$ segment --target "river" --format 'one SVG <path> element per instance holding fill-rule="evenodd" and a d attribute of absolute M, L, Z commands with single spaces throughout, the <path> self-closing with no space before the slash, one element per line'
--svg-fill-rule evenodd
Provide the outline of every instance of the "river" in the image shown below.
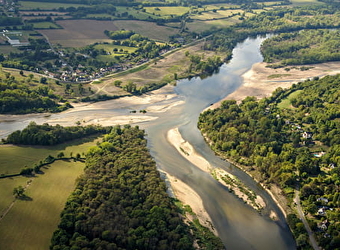
<path fill-rule="evenodd" d="M 204 140 L 197 127 L 198 114 L 211 104 L 220 100 L 237 89 L 242 83 L 241 75 L 250 69 L 253 64 L 262 61 L 262 57 L 259 51 L 260 45 L 265 38 L 259 37 L 255 39 L 246 39 L 243 43 L 239 43 L 233 51 L 233 57 L 229 63 L 222 66 L 218 73 L 204 79 L 196 78 L 178 81 L 176 88 L 167 87 L 161 90 L 164 98 L 150 103 L 139 98 L 137 104 L 135 99 L 127 98 L 120 100 L 114 100 L 93 104 L 66 112 L 48 115 L 40 114 L 17 116 L 0 116 L 0 138 L 4 137 L 13 131 L 24 128 L 31 120 L 39 124 L 46 122 L 50 124 L 74 125 L 76 121 L 93 122 L 106 125 L 110 124 L 125 123 L 136 124 L 147 131 L 148 146 L 152 155 L 155 159 L 159 168 L 181 180 L 193 188 L 202 199 L 205 208 L 209 214 L 218 233 L 227 249 L 256 249 L 260 250 L 273 249 L 279 250 L 296 249 L 295 242 L 285 222 L 284 216 L 272 198 L 254 181 L 246 174 L 237 168 L 215 156 Z M 224 169 L 236 176 L 255 192 L 263 198 L 266 204 L 264 211 L 260 214 L 235 196 L 225 187 L 218 182 L 209 174 L 201 170 L 186 160 L 167 140 L 166 135 L 169 130 L 178 127 L 181 134 L 212 166 Z M 146 109 L 148 114 L 129 114 L 129 111 Z M 274 211 L 278 216 L 278 221 L 274 221 L 269 218 L 269 211 Z M 149 94 L 141 98 L 152 98 Z"/>

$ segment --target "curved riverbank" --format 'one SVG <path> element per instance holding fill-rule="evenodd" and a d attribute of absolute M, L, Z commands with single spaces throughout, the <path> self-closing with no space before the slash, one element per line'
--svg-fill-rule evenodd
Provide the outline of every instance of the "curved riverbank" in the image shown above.
<path fill-rule="evenodd" d="M 205 158 L 195 151 L 193 147 L 189 142 L 184 140 L 178 128 L 173 128 L 167 132 L 167 139 L 170 144 L 174 146 L 181 155 L 194 165 L 203 171 L 210 174 L 218 181 L 225 186 L 239 198 L 252 207 L 257 210 L 263 209 L 266 205 L 262 197 L 256 195 L 242 183 L 233 175 L 220 168 L 214 168 Z M 213 225 L 212 221 L 203 206 L 203 202 L 199 196 L 189 187 L 171 176 L 167 175 L 176 197 L 178 199 L 183 203 L 189 205 L 197 215 L 202 225 L 209 227 L 215 233 L 215 228 L 208 225 Z M 188 195 L 185 193 L 193 193 L 193 195 Z M 249 197 L 249 192 L 252 197 Z"/>
<path fill-rule="evenodd" d="M 222 101 L 227 100 L 236 100 L 238 103 L 248 96 L 253 96 L 259 99 L 269 97 L 276 89 L 280 87 L 284 89 L 289 87 L 293 84 L 315 77 L 322 77 L 328 75 L 334 75 L 340 73 L 340 62 L 332 62 L 309 65 L 289 66 L 282 68 L 274 69 L 267 67 L 269 63 L 261 62 L 253 65 L 251 69 L 242 75 L 243 83 L 239 88 L 218 102 L 210 106 L 209 109 L 213 109 L 219 107 Z M 301 70 L 301 68 L 310 68 L 307 70 Z"/>

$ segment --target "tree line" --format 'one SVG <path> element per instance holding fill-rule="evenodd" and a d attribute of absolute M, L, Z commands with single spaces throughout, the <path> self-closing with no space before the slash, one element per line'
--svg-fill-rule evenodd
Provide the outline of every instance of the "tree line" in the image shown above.
<path fill-rule="evenodd" d="M 58 124 L 54 126 L 45 123 L 41 125 L 38 125 L 34 122 L 30 122 L 28 126 L 22 130 L 18 130 L 12 133 L 5 139 L 3 139 L 3 142 L 6 143 L 24 145 L 54 145 L 62 143 L 68 141 L 85 137 L 90 135 L 97 134 L 102 133 L 100 134 L 107 133 L 110 129 L 110 127 L 103 127 L 99 125 L 76 126 L 64 127 Z"/>

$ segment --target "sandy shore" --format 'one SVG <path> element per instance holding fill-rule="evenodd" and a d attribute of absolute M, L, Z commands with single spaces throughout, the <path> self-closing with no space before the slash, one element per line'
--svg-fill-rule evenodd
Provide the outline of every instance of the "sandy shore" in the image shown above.
<path fill-rule="evenodd" d="M 252 69 L 243 74 L 243 83 L 241 87 L 226 97 L 220 102 L 216 103 L 209 107 L 209 109 L 213 109 L 219 107 L 221 102 L 224 100 L 236 100 L 238 103 L 248 96 L 253 96 L 259 99 L 270 96 L 273 91 L 280 87 L 284 89 L 289 88 L 292 84 L 300 82 L 313 77 L 322 77 L 328 75 L 332 75 L 340 73 L 340 62 L 333 62 L 304 66 L 312 68 L 304 71 L 300 70 L 301 66 L 290 66 L 285 68 L 273 69 L 266 67 L 268 63 L 261 62 L 253 65 Z M 289 71 L 285 70 L 289 68 Z"/>
<path fill-rule="evenodd" d="M 199 219 L 200 224 L 208 228 L 217 236 L 218 236 L 218 234 L 211 222 L 212 221 L 209 215 L 204 208 L 202 200 L 198 194 L 189 186 L 180 180 L 175 178 L 175 177 L 168 174 L 167 175 L 167 179 L 170 181 L 172 190 L 176 198 L 181 201 L 184 205 L 189 205 L 194 213 L 196 214 L 198 221 Z M 188 219 L 190 220 L 194 219 L 189 217 Z M 187 216 L 191 216 L 188 213 Z"/>
<path fill-rule="evenodd" d="M 260 210 L 266 206 L 264 201 L 260 196 L 256 196 L 253 202 L 241 189 L 247 189 L 248 192 L 253 192 L 246 188 L 241 182 L 237 181 L 236 177 L 222 169 L 212 167 L 207 160 L 195 151 L 191 144 L 183 139 L 177 127 L 173 129 L 169 130 L 167 136 L 169 143 L 173 145 L 181 155 L 194 165 L 203 171 L 211 174 L 222 184 L 231 189 L 236 196 L 243 200 L 255 209 Z M 204 208 L 202 200 L 197 194 L 197 193 L 184 183 L 171 176 L 167 175 L 171 185 L 174 195 L 184 204 L 189 205 L 197 216 L 201 224 L 211 229 L 217 235 L 209 215 Z M 232 180 L 235 180 L 234 183 L 227 183 L 222 180 L 227 177 Z"/>

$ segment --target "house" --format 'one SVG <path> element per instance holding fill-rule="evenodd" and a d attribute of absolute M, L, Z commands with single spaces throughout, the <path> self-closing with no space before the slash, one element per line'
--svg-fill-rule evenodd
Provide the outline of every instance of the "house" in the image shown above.
<path fill-rule="evenodd" d="M 310 132 L 305 132 L 307 131 L 303 132 L 302 137 L 306 139 L 311 139 L 312 137 L 312 133 Z"/>
<path fill-rule="evenodd" d="M 327 198 L 323 197 L 319 197 L 321 198 L 317 198 L 317 201 L 322 201 L 320 202 L 328 203 L 329 202 Z"/>
<path fill-rule="evenodd" d="M 318 223 L 317 227 L 322 230 L 324 231 L 327 230 L 328 226 L 328 220 L 324 220 L 326 221 L 323 221 L 319 223 Z"/>
<path fill-rule="evenodd" d="M 326 208 L 325 207 L 321 207 L 321 209 L 320 207 L 317 213 L 317 214 L 321 216 L 325 216 L 326 214 Z"/>
<path fill-rule="evenodd" d="M 325 152 L 317 152 L 312 154 L 314 155 L 314 156 L 319 158 L 323 156 L 324 154 L 325 156 Z"/>

